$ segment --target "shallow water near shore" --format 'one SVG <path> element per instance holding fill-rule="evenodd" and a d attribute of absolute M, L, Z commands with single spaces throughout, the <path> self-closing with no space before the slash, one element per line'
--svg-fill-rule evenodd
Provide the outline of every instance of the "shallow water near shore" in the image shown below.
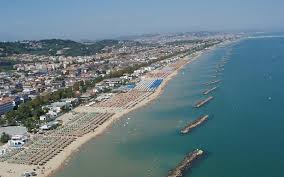
<path fill-rule="evenodd" d="M 282 167 L 284 163 L 284 137 L 283 133 L 284 127 L 284 118 L 281 112 L 284 96 L 284 38 L 264 38 L 262 39 L 247 39 L 223 48 L 217 49 L 203 55 L 197 60 L 183 68 L 176 77 L 169 82 L 161 96 L 148 105 L 128 114 L 115 123 L 107 132 L 84 145 L 79 152 L 75 154 L 64 168 L 56 173 L 55 177 L 160 177 L 167 176 L 169 170 L 173 168 L 184 158 L 185 154 L 199 147 L 208 152 L 207 157 L 195 165 L 186 176 L 197 177 L 278 177 L 283 176 Z M 213 86 L 204 86 L 204 83 L 217 79 L 223 80 L 218 84 L 218 89 L 210 94 L 215 97 L 209 104 L 199 109 L 192 108 L 195 102 L 206 97 L 201 93 Z M 178 131 L 189 122 L 204 114 L 210 114 L 209 120 L 186 136 L 181 136 Z M 225 57 L 230 59 L 221 75 L 216 78 L 210 77 L 216 74 L 215 67 Z"/>

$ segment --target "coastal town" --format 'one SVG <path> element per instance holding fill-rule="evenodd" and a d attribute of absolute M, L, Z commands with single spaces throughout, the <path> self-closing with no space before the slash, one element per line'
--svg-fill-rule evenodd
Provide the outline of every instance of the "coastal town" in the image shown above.
<path fill-rule="evenodd" d="M 284 120 L 282 114 L 284 78 L 284 31 L 283 16 L 284 1 L 202 0 L 195 1 L 151 0 L 47 0 L 2 0 L 0 9 L 0 177 L 207 177 L 282 177 L 284 138 L 282 134 L 284 127 Z"/>
<path fill-rule="evenodd" d="M 102 133 L 116 120 L 133 110 L 146 104 L 157 97 L 170 79 L 172 79 L 183 66 L 194 61 L 204 52 L 218 45 L 224 45 L 240 38 L 242 34 L 204 33 L 186 33 L 179 34 L 144 36 L 131 40 L 104 41 L 104 45 L 100 44 L 100 49 L 89 51 L 97 42 L 81 42 L 85 44 L 80 46 L 80 55 L 70 51 L 71 47 L 61 45 L 63 40 L 51 40 L 54 46 L 63 46 L 50 48 L 46 54 L 37 54 L 45 48 L 47 41 L 19 41 L 17 45 L 22 45 L 35 52 L 16 52 L 12 54 L 8 52 L 4 41 L 0 46 L 0 53 L 1 59 L 11 65 L 1 68 L 0 79 L 0 131 L 1 135 L 0 158 L 0 165 L 1 177 L 40 176 L 44 177 L 53 173 L 75 151 L 84 143 Z M 204 93 L 206 95 L 218 87 L 214 87 Z M 208 84 L 216 84 L 218 80 Z M 199 102 L 196 107 L 203 106 Z"/>

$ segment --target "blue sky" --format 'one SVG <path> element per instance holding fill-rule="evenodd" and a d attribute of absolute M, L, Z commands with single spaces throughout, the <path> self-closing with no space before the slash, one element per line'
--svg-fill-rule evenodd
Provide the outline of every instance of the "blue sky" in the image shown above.
<path fill-rule="evenodd" d="M 87 39 L 96 39 L 109 38 L 124 35 L 129 35 L 145 33 L 168 32 L 196 31 L 201 30 L 248 30 L 252 29 L 265 30 L 280 30 L 284 29 L 284 22 L 283 18 L 284 14 L 284 0 L 0 0 L 0 40 L 12 40 L 52 38 Z"/>

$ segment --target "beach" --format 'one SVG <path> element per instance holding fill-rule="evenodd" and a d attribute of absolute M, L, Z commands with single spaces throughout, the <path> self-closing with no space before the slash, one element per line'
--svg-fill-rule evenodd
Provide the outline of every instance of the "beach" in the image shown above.
<path fill-rule="evenodd" d="M 102 136 L 97 137 L 84 145 L 79 153 L 75 154 L 64 168 L 56 173 L 55 177 L 63 177 L 78 176 L 83 177 L 96 176 L 119 177 L 131 176 L 142 177 L 148 176 L 155 177 L 167 176 L 169 171 L 176 167 L 188 153 L 197 148 L 206 151 L 206 157 L 192 167 L 185 177 L 229 176 L 233 177 L 246 176 L 257 177 L 282 176 L 283 152 L 283 137 L 281 133 L 283 129 L 283 120 L 281 116 L 281 109 L 283 97 L 283 62 L 283 48 L 283 39 L 274 39 L 255 39 L 244 40 L 231 46 L 217 49 L 204 55 L 199 59 L 183 68 L 175 78 L 165 88 L 162 94 L 150 104 L 130 113 L 119 120 Z M 197 101 L 207 97 L 202 92 L 212 87 L 203 84 L 219 78 L 221 83 L 216 83 L 217 89 L 209 95 L 215 96 L 213 101 L 198 109 L 193 107 Z M 205 114 L 210 115 L 208 122 L 197 128 L 187 135 L 181 136 L 180 131 L 186 124 Z M 209 77 L 216 74 L 216 67 L 224 58 L 229 59 L 222 74 L 215 78 Z"/>
<path fill-rule="evenodd" d="M 204 50 L 203 51 L 199 51 L 189 56 L 185 56 L 181 58 L 172 64 L 172 67 L 175 69 L 169 73 L 163 75 L 163 81 L 155 91 L 150 94 L 145 95 L 142 99 L 134 100 L 134 104 L 131 104 L 131 107 L 129 107 L 118 109 L 108 108 L 110 109 L 100 108 L 96 108 L 100 105 L 95 105 L 94 107 L 80 106 L 72 110 L 80 114 L 91 113 L 95 112 L 105 114 L 112 114 L 109 119 L 106 119 L 106 121 L 91 132 L 84 134 L 78 137 L 62 150 L 62 152 L 58 153 L 44 164 L 44 166 L 32 165 L 13 164 L 5 162 L 0 162 L 0 170 L 4 172 L 3 177 L 15 177 L 20 176 L 23 172 L 28 171 L 32 171 L 36 168 L 37 176 L 42 177 L 47 177 L 52 176 L 57 171 L 63 167 L 68 163 L 68 159 L 73 155 L 71 154 L 78 152 L 81 146 L 98 136 L 103 134 L 105 132 L 118 120 L 122 117 L 139 108 L 143 107 L 147 105 L 160 96 L 163 92 L 168 83 L 178 74 L 181 69 L 190 64 L 202 56 L 203 53 L 211 51 L 219 46 L 225 46 L 232 43 L 232 41 L 227 41 L 223 43 Z M 153 74 L 154 76 L 156 71 L 155 70 Z M 62 116 L 69 117 L 64 115 Z"/>
<path fill-rule="evenodd" d="M 137 170 L 138 167 L 134 164 L 144 164 L 143 159 L 140 153 L 134 154 L 131 153 L 135 158 L 131 160 L 124 162 L 118 162 L 123 157 L 119 157 L 118 160 L 112 158 L 117 158 L 116 155 L 122 150 L 124 155 L 128 150 L 126 149 L 132 149 L 131 144 L 129 148 L 129 146 L 123 146 L 124 142 L 133 141 L 138 144 L 142 146 L 141 149 L 137 147 L 140 151 L 152 151 L 148 148 L 142 148 L 148 145 L 151 146 L 151 143 L 146 143 L 147 145 L 141 145 L 146 142 L 144 142 L 142 137 L 145 136 L 155 137 L 159 137 L 160 133 L 155 134 L 154 132 L 159 131 L 159 129 L 164 129 L 156 126 L 154 131 L 152 128 L 151 122 L 148 126 L 151 131 L 149 132 L 144 132 L 139 122 L 146 118 L 146 117 L 142 116 L 143 119 L 138 119 L 134 118 L 137 113 L 138 112 L 143 115 L 143 112 L 147 115 L 147 120 L 151 120 L 152 116 L 148 118 L 149 115 L 148 110 L 153 106 L 157 105 L 161 105 L 161 110 L 157 112 L 162 115 L 158 115 L 152 114 L 159 117 L 165 116 L 163 112 L 167 113 L 167 109 L 171 110 L 177 106 L 176 104 L 170 105 L 169 101 L 166 106 L 159 101 L 161 95 L 165 95 L 164 92 L 168 85 L 174 85 L 171 83 L 179 84 L 183 85 L 185 83 L 180 83 L 175 79 L 177 75 L 181 76 L 185 76 L 185 72 L 188 72 L 183 68 L 188 68 L 193 63 L 197 63 L 202 55 L 203 57 L 204 51 L 203 53 L 199 53 L 199 55 L 190 59 L 190 60 L 177 70 L 169 75 L 167 77 L 164 81 L 162 85 L 151 95 L 146 99 L 138 104 L 133 108 L 118 116 L 117 115 L 117 119 L 113 120 L 118 122 L 115 127 L 120 130 L 115 130 L 115 134 L 110 137 L 115 136 L 115 138 L 111 139 L 107 147 L 115 146 L 114 147 L 118 146 L 122 146 L 119 152 L 116 153 L 117 149 L 109 149 L 104 151 L 103 154 L 108 157 L 102 158 L 100 154 L 99 156 L 96 150 L 86 152 L 86 149 L 90 149 L 91 144 L 97 144 L 97 139 L 92 140 L 86 144 L 84 149 L 80 152 L 75 155 L 76 156 L 82 152 L 82 154 L 86 155 L 85 158 L 89 158 L 87 154 L 94 154 L 100 157 L 93 157 L 91 162 L 89 159 L 84 159 L 84 162 L 79 162 L 81 163 L 90 164 L 88 166 L 92 166 L 91 163 L 95 163 L 94 167 L 98 176 L 123 176 L 121 170 L 118 165 L 118 167 L 114 164 L 110 165 L 113 170 L 113 167 L 117 173 L 119 170 L 119 174 L 104 172 L 105 170 L 98 172 L 98 169 L 108 169 L 109 167 L 108 163 L 112 163 L 106 159 L 111 159 L 117 163 L 115 164 L 121 164 L 128 164 L 129 168 L 124 167 L 123 170 L 127 170 L 125 173 L 129 172 L 127 175 L 132 176 L 135 174 L 138 176 L 145 176 L 148 171 L 146 168 L 143 172 Z M 78 165 L 76 160 L 72 157 L 71 159 L 64 169 L 59 171 L 55 176 L 58 177 L 64 176 L 69 176 L 74 173 L 77 177 L 81 171 L 83 176 L 90 176 L 92 172 L 90 169 L 84 173 L 83 169 L 78 169 L 75 174 L 74 171 L 69 168 L 75 168 L 74 164 Z M 171 122 L 170 124 L 162 120 L 156 121 L 159 122 L 160 126 L 165 126 L 165 128 L 176 128 L 176 122 Z M 108 133 L 99 138 L 100 140 L 99 144 L 103 144 L 100 139 L 106 139 L 105 136 L 109 137 L 111 133 L 113 128 L 111 128 L 111 132 L 107 131 Z M 101 150 L 100 145 L 96 145 L 95 149 L 99 148 L 98 152 L 103 153 L 101 152 L 105 147 Z M 164 149 L 168 149 L 167 145 L 163 145 L 165 146 L 159 148 L 159 151 L 162 151 Z M 176 112 L 172 115 L 168 115 L 175 118 L 179 116 Z M 155 159 L 151 162 L 147 162 L 147 165 L 156 162 Z M 174 95 L 167 93 L 167 96 L 171 97 Z M 130 125 L 127 124 L 133 121 L 136 122 Z M 204 53 L 210 53 L 213 49 L 213 47 L 210 51 Z M 181 124 L 180 130 L 184 125 L 186 124 Z M 124 120 L 118 119 L 122 117 L 124 118 Z M 191 101 L 196 102 L 193 98 Z M 167 140 L 166 136 L 163 140 Z M 152 154 L 153 158 L 154 158 L 154 154 Z M 137 108 L 141 108 L 139 109 L 137 111 Z M 165 154 L 165 159 L 167 156 Z M 142 141 L 140 138 L 141 135 Z M 175 165 L 170 166 L 174 167 Z M 157 140 L 158 142 L 161 140 Z M 67 171 L 66 173 L 63 171 Z M 186 96 L 186 94 L 183 95 Z M 112 123 L 109 124 L 112 125 Z M 136 161 L 139 160 L 139 162 Z M 191 83 L 193 82 L 188 82 Z M 179 92 L 182 93 L 184 92 Z M 192 106 L 193 107 L 194 103 Z M 112 127 L 114 126 L 109 126 Z M 140 142 L 142 143 L 137 143 Z"/>
<path fill-rule="evenodd" d="M 37 175 L 40 177 L 44 177 L 51 176 L 59 169 L 67 163 L 68 163 L 68 159 L 73 153 L 77 152 L 82 145 L 94 138 L 102 134 L 115 122 L 120 118 L 125 115 L 131 112 L 148 104 L 159 96 L 163 91 L 166 86 L 170 80 L 174 78 L 178 73 L 185 65 L 189 64 L 198 58 L 204 52 L 198 52 L 190 57 L 186 56 L 176 62 L 183 61 L 175 70 L 166 76 L 160 86 L 151 94 L 141 101 L 137 102 L 133 107 L 127 109 L 123 109 L 119 111 L 115 111 L 114 115 L 109 118 L 108 120 L 98 127 L 97 127 L 95 131 L 86 134 L 78 138 L 65 148 L 64 147 L 63 151 L 56 155 L 43 166 L 41 167 L 34 165 L 29 165 L 15 164 L 4 162 L 0 162 L 0 168 L 2 177 L 16 177 L 20 176 L 23 172 L 27 171 L 31 171 L 36 168 Z M 91 112 L 95 111 L 91 108 L 88 108 L 84 106 L 79 107 L 75 108 L 74 112 L 86 112 L 86 109 L 88 109 L 87 111 Z"/>
<path fill-rule="evenodd" d="M 72 153 L 78 151 L 81 146 L 97 136 L 101 135 L 114 123 L 119 119 L 125 115 L 148 104 L 159 96 L 163 91 L 166 86 L 170 80 L 174 78 L 178 73 L 180 69 L 181 69 L 186 65 L 197 59 L 202 53 L 200 53 L 186 63 L 168 76 L 157 90 L 143 101 L 138 103 L 137 105 L 132 108 L 128 109 L 126 109 L 118 113 L 111 117 L 111 119 L 106 122 L 96 130 L 96 132 L 88 134 L 77 140 L 68 147 L 67 146 L 66 151 L 65 151 L 57 156 L 48 163 L 46 165 L 45 171 L 43 175 L 39 174 L 38 176 L 41 177 L 52 176 L 52 174 L 66 163 L 68 163 L 67 161 L 68 157 L 72 155 Z M 79 106 L 79 111 L 83 111 L 82 110 Z"/>

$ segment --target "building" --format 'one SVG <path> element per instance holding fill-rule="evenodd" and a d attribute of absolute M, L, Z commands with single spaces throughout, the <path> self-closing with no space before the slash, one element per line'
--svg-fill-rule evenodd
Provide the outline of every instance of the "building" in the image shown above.
<path fill-rule="evenodd" d="M 15 135 L 10 138 L 12 139 L 8 141 L 9 146 L 12 147 L 19 148 L 23 146 L 28 140 L 28 137 L 24 135 Z"/>
<path fill-rule="evenodd" d="M 65 102 L 73 106 L 75 106 L 79 105 L 79 99 L 77 98 L 67 98 L 65 99 L 61 99 L 62 102 Z"/>
<path fill-rule="evenodd" d="M 62 111 L 63 110 L 70 110 L 68 109 L 72 108 L 72 106 L 70 102 L 53 102 L 55 103 L 51 103 L 51 106 L 54 108 L 52 109 L 58 113 Z"/>
<path fill-rule="evenodd" d="M 52 121 L 54 122 L 50 122 L 40 127 L 41 132 L 42 131 L 45 131 L 53 129 L 57 127 L 58 125 L 59 127 L 59 122 L 57 121 Z"/>
<path fill-rule="evenodd" d="M 105 79 L 103 82 L 108 85 L 112 87 L 117 86 L 119 86 L 122 82 L 121 78 L 111 78 L 109 79 Z"/>
<path fill-rule="evenodd" d="M 12 110 L 13 110 L 14 106 L 13 99 L 12 99 L 9 97 L 3 97 L 1 98 L 0 99 L 0 116 Z"/>

